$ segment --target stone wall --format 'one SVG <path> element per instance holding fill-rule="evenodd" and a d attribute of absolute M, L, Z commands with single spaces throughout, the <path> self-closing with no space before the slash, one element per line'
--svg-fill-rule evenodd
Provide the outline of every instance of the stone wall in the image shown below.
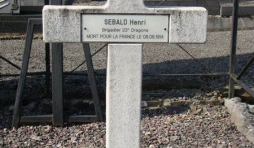
<path fill-rule="evenodd" d="M 232 0 L 164 0 L 144 0 L 145 5 L 150 6 L 155 6 L 159 5 L 164 6 L 202 6 L 206 8 L 208 11 L 210 16 L 211 15 L 220 15 L 220 10 L 221 6 L 231 4 L 232 2 Z M 252 4 L 248 3 L 249 7 L 251 4 L 254 8 L 254 0 L 243 0 L 239 1 L 242 3 L 249 2 L 253 2 Z M 96 1 L 106 1 L 104 0 L 75 0 L 75 2 L 79 2 Z M 253 14 L 254 16 L 254 11 Z"/>
<path fill-rule="evenodd" d="M 144 0 L 145 4 L 151 6 L 157 5 L 159 4 L 163 6 L 163 5 L 168 6 L 202 6 L 206 8 L 208 11 L 210 16 L 211 15 L 220 15 L 220 10 L 221 6 L 231 4 L 232 2 L 232 0 L 165 0 L 165 2 L 161 2 L 164 0 Z M 241 3 L 249 2 L 253 2 L 253 4 L 250 4 L 254 6 L 254 0 L 241 0 Z M 250 5 L 249 3 L 248 5 Z M 254 16 L 254 13 L 253 14 Z"/>

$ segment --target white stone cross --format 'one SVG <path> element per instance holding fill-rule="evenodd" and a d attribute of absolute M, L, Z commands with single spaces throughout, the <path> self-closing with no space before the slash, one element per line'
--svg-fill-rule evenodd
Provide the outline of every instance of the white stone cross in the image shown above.
<path fill-rule="evenodd" d="M 159 41 L 173 43 L 203 43 L 206 41 L 207 27 L 207 9 L 199 7 L 147 7 L 143 4 L 143 0 L 108 0 L 104 6 L 45 6 L 43 10 L 43 41 L 50 43 L 77 42 L 90 42 L 84 38 L 87 32 L 97 32 L 98 34 L 93 34 L 95 41 L 116 42 L 113 44 L 109 44 L 108 48 L 106 102 L 106 144 L 107 148 L 136 148 L 140 147 L 140 129 L 142 82 L 142 46 L 142 42 L 154 42 Z M 145 25 L 149 26 L 147 32 L 152 31 L 151 38 L 156 38 L 155 34 L 163 29 L 167 36 L 163 35 L 163 40 L 146 40 L 146 34 L 140 33 L 136 33 L 135 35 L 127 34 L 121 36 L 127 35 L 129 39 L 133 37 L 133 40 L 114 40 L 114 35 L 117 35 L 117 29 L 123 29 L 122 26 L 126 26 L 132 19 L 142 18 L 146 18 L 142 26 L 142 22 L 140 19 L 140 25 L 143 30 Z M 126 18 L 126 24 L 120 20 L 117 24 L 110 22 L 108 26 L 114 29 L 115 33 L 108 33 L 111 37 L 104 40 L 98 37 L 101 30 L 100 26 L 106 26 L 105 14 L 109 17 L 116 17 L 113 15 L 118 15 L 118 19 Z M 152 20 L 148 16 L 160 16 L 167 16 L 162 26 L 166 24 L 166 28 L 155 29 L 162 24 L 153 25 L 157 22 Z M 119 42 L 140 42 L 139 44 L 128 44 Z M 143 35 L 144 37 L 140 40 L 137 39 Z M 85 25 L 91 25 L 87 29 Z"/>

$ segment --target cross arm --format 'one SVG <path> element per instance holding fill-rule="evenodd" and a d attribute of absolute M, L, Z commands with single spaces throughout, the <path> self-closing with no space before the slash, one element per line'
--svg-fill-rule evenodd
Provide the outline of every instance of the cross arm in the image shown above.
<path fill-rule="evenodd" d="M 120 7 L 119 8 L 111 6 L 107 3 L 106 5 L 102 6 L 44 6 L 43 11 L 43 38 L 45 42 L 57 43 L 58 42 L 81 42 L 81 14 L 126 14 L 139 15 L 143 14 L 152 15 L 169 15 L 169 43 L 203 43 L 206 41 L 207 31 L 207 18 L 208 14 L 206 9 L 201 7 L 148 7 L 135 5 L 131 7 L 126 8 Z"/>

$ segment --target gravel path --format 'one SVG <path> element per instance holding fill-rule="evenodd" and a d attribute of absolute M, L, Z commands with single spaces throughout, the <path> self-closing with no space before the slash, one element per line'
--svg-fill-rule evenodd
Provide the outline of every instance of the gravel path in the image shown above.
<path fill-rule="evenodd" d="M 141 137 L 141 148 L 174 147 L 236 147 L 240 148 L 250 147 L 254 147 L 251 143 L 246 140 L 236 129 L 234 125 L 230 121 L 229 115 L 226 111 L 225 107 L 219 106 L 209 107 L 205 106 L 200 114 L 196 115 L 193 114 L 188 110 L 183 111 L 183 108 L 177 108 L 171 109 L 143 111 Z M 71 126 L 72 125 L 62 128 L 52 127 L 48 125 L 32 126 L 23 126 L 16 130 L 0 129 L 0 147 L 45 147 L 45 145 L 48 147 L 105 147 L 105 136 L 106 132 L 105 127 L 105 123 L 93 123 L 91 124 L 87 124 Z"/>
<path fill-rule="evenodd" d="M 144 44 L 144 54 L 143 63 L 144 73 L 199 73 L 207 71 L 175 44 L 158 43 L 154 44 L 150 43 L 148 44 Z M 227 72 L 228 68 L 230 41 L 231 37 L 229 32 L 208 32 L 208 40 L 206 44 L 186 44 L 180 45 L 196 58 L 212 72 Z M 239 31 L 237 55 L 237 71 L 241 71 L 241 66 L 243 66 L 253 54 L 254 50 L 253 40 L 254 42 L 254 29 L 249 31 Z M 18 65 L 21 65 L 23 49 L 24 49 L 24 40 L 2 40 L 0 43 L 0 54 Z M 83 53 L 81 44 L 64 44 L 64 67 L 65 71 L 69 71 L 83 61 Z M 31 54 L 30 71 L 35 71 L 44 70 L 43 61 L 44 63 L 44 45 L 42 40 L 34 40 L 33 45 L 33 49 Z M 106 51 L 105 48 L 93 58 L 95 70 L 105 70 L 106 64 Z M 19 71 L 1 61 L 1 73 L 16 73 Z M 93 53 L 105 44 L 91 44 L 92 53 Z M 77 70 L 86 70 L 85 66 L 82 66 L 82 68 Z M 253 77 L 253 73 L 248 76 Z M 249 81 L 253 79 L 248 79 Z"/>

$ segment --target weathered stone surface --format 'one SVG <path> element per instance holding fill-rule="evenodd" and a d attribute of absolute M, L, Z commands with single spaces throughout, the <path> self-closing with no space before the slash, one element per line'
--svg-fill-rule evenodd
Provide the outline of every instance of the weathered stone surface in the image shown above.
<path fill-rule="evenodd" d="M 239 131 L 244 135 L 245 135 L 247 139 L 253 143 L 254 143 L 254 126 L 251 124 L 253 116 L 249 113 L 247 108 L 247 104 L 241 102 L 240 103 L 241 99 L 236 97 L 236 98 L 229 99 L 225 99 L 225 105 L 228 109 L 228 111 L 231 115 L 231 122 L 235 123 L 236 126 L 238 131 Z"/>
<path fill-rule="evenodd" d="M 81 42 L 81 14 L 89 13 L 92 14 L 158 14 L 165 14 L 170 16 L 169 24 L 169 43 L 202 43 L 206 41 L 207 23 L 207 16 L 208 14 L 206 9 L 201 7 L 154 7 L 152 8 L 144 6 L 143 0 L 130 0 L 126 1 L 114 0 L 109 0 L 106 4 L 102 6 L 45 6 L 43 9 L 43 38 L 45 42 Z"/>
<path fill-rule="evenodd" d="M 228 109 L 228 111 L 231 115 L 232 114 L 235 103 L 237 103 L 241 101 L 241 98 L 237 97 L 230 99 L 225 99 L 225 105 Z"/>
<path fill-rule="evenodd" d="M 170 21 L 169 42 L 172 43 L 203 43 L 206 41 L 207 23 L 207 15 L 203 12 L 205 11 L 175 11 L 174 13 L 170 15 Z"/>
<path fill-rule="evenodd" d="M 109 44 L 108 49 L 107 79 L 106 88 L 106 118 L 106 144 L 108 148 L 135 148 L 139 147 L 140 143 L 140 119 L 141 111 L 142 73 L 142 44 Z"/>

